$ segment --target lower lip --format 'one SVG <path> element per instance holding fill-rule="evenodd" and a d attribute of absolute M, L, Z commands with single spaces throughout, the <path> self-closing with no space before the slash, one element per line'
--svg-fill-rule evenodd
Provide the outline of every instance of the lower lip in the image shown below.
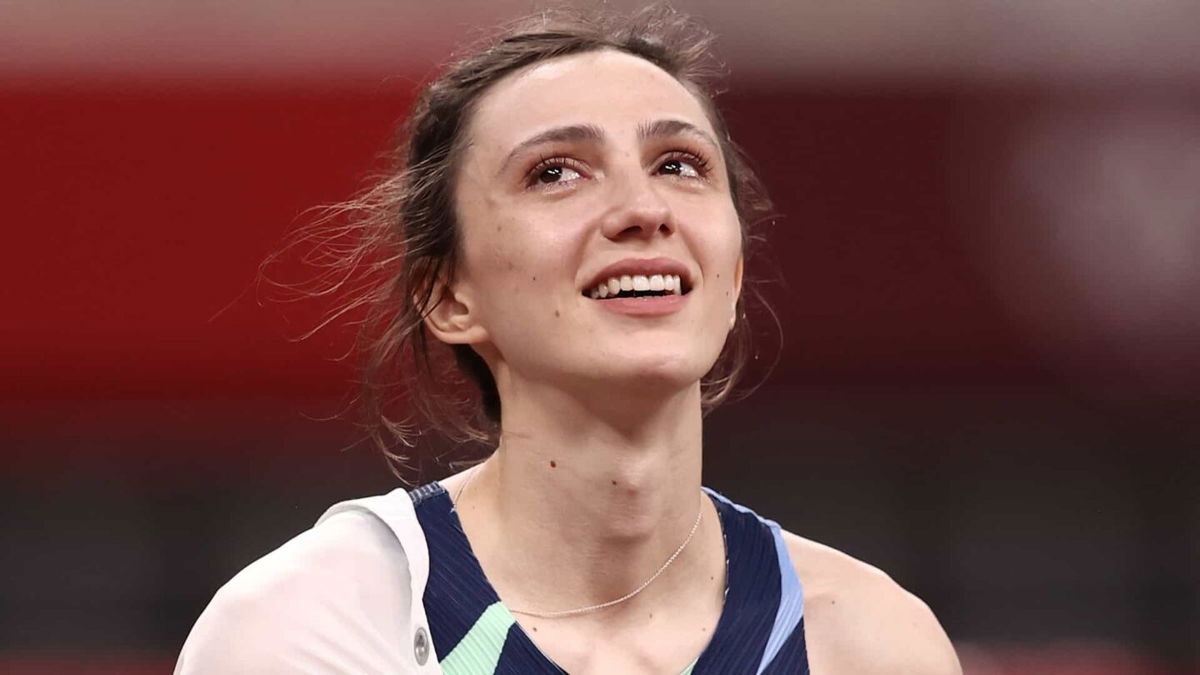
<path fill-rule="evenodd" d="M 615 313 L 632 316 L 660 316 L 669 314 L 679 311 L 685 303 L 687 296 L 683 295 L 672 294 L 661 296 L 649 296 L 633 298 L 619 298 L 596 300 L 604 309 Z"/>

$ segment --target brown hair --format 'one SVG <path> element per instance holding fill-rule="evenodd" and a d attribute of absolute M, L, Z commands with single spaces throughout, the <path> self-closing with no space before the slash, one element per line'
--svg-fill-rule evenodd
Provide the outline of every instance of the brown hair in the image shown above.
<path fill-rule="evenodd" d="M 356 199 L 327 209 L 323 217 L 299 236 L 314 248 L 306 258 L 324 270 L 305 295 L 340 295 L 345 299 L 328 319 L 360 311 L 361 390 L 357 400 L 369 435 L 385 454 L 394 471 L 406 464 L 396 445 L 411 447 L 424 428 L 436 429 L 456 443 L 473 440 L 494 443 L 500 430 L 501 408 L 495 380 L 482 358 L 466 345 L 452 346 L 453 362 L 439 356 L 447 347 L 431 337 L 423 320 L 441 299 L 434 296 L 437 280 L 453 276 L 460 244 L 453 197 L 455 168 L 474 107 L 492 85 L 521 68 L 556 57 L 608 49 L 640 57 L 663 69 L 692 91 L 708 113 L 725 157 L 733 201 L 742 225 L 742 247 L 748 263 L 756 237 L 752 231 L 771 209 L 764 190 L 731 138 L 713 100 L 722 69 L 711 56 L 712 34 L 669 6 L 659 4 L 631 16 L 566 10 L 544 11 L 514 23 L 454 61 L 421 91 L 389 157 L 393 165 L 385 176 Z M 705 413 L 730 396 L 747 363 L 751 346 L 746 311 L 747 296 L 762 303 L 761 294 L 747 281 L 737 308 L 737 321 L 716 364 L 702 380 L 702 399 Z M 462 386 L 464 377 L 475 386 L 477 400 Z M 408 412 L 398 420 L 392 411 Z"/>

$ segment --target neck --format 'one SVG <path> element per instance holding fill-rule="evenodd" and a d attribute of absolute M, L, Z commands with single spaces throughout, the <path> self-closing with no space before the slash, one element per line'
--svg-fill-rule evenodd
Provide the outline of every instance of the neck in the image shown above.
<path fill-rule="evenodd" d="M 650 577 L 684 541 L 701 507 L 701 420 L 698 386 L 655 401 L 631 401 L 627 397 L 608 407 L 564 395 L 561 389 L 543 392 L 527 390 L 504 398 L 504 428 L 499 449 L 474 474 L 459 509 L 470 538 L 498 590 L 512 589 L 508 600 L 524 609 L 555 611 L 604 602 L 624 595 Z M 645 602 L 669 587 L 667 571 L 640 599 Z M 711 521 L 697 533 L 716 531 L 720 528 Z M 686 567 L 683 553 L 672 566 Z"/>

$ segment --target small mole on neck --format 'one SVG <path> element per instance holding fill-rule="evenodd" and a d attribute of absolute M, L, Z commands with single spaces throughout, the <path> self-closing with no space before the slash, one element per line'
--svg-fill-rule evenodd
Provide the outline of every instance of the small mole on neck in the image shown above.
<path fill-rule="evenodd" d="M 555 460 L 550 460 L 548 465 L 552 468 L 556 468 L 557 464 Z"/>

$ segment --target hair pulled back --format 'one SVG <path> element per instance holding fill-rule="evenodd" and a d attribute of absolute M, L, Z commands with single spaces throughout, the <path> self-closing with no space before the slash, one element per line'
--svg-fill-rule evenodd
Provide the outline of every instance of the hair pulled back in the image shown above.
<path fill-rule="evenodd" d="M 397 472 L 407 461 L 401 447 L 414 447 L 416 437 L 431 429 L 456 442 L 497 442 L 502 406 L 493 376 L 481 357 L 467 345 L 444 346 L 426 330 L 424 319 L 438 303 L 435 281 L 452 279 L 458 259 L 460 231 L 454 210 L 454 178 L 469 122 L 481 97 L 504 76 L 536 63 L 563 56 L 612 49 L 645 59 L 674 77 L 698 98 L 716 132 L 726 163 L 732 196 L 742 227 L 742 246 L 748 269 L 755 226 L 771 209 L 763 188 L 732 139 L 713 101 L 723 69 L 710 52 L 714 36 L 682 13 L 660 3 L 630 16 L 571 10 L 545 11 L 518 21 L 460 56 L 422 89 L 388 156 L 392 168 L 355 200 L 329 207 L 303 237 L 316 247 L 305 258 L 323 270 L 307 295 L 334 296 L 343 299 L 326 321 L 361 312 L 357 343 L 361 361 L 361 388 L 357 401 L 367 431 Z M 701 384 L 705 413 L 729 397 L 745 368 L 751 348 L 745 303 L 763 300 L 749 282 L 744 284 L 734 327 L 719 358 Z"/>

